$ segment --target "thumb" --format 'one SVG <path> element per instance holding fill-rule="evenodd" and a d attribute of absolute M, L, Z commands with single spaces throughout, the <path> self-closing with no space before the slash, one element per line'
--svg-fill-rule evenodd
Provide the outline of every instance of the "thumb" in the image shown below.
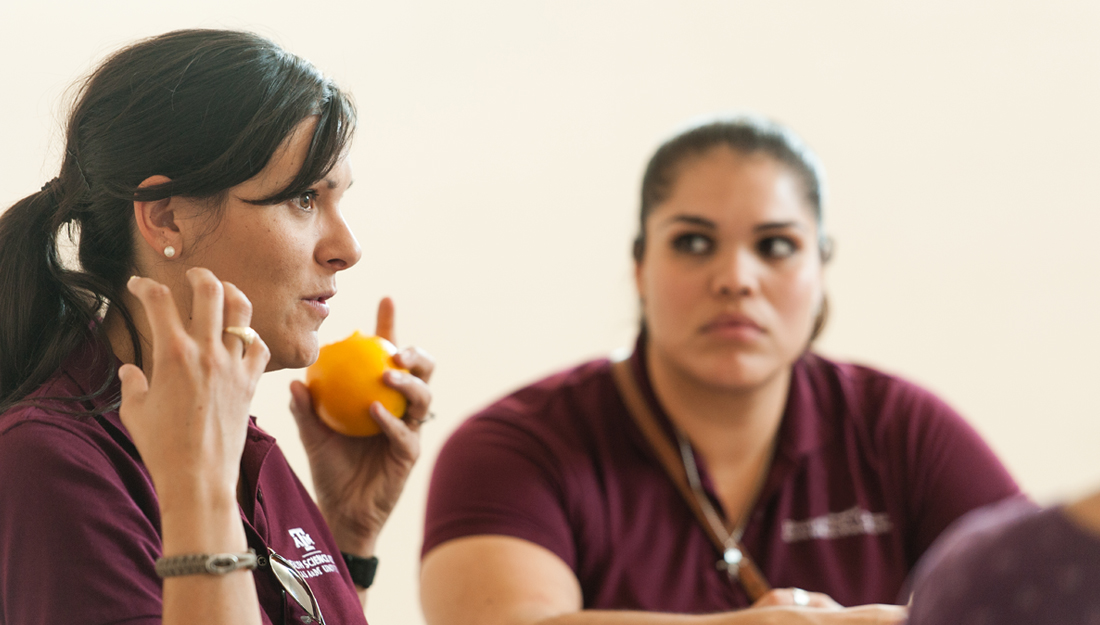
<path fill-rule="evenodd" d="M 118 374 L 121 384 L 122 402 L 132 401 L 143 397 L 148 391 L 148 382 L 143 371 L 133 364 L 124 364 L 119 369 Z"/>
<path fill-rule="evenodd" d="M 133 364 L 125 364 L 119 369 L 118 374 L 121 384 L 121 394 L 122 398 L 119 416 L 129 428 L 129 423 L 130 407 L 143 400 L 148 391 L 148 382 L 143 371 Z"/>
<path fill-rule="evenodd" d="M 299 380 L 293 380 L 290 385 L 291 398 L 290 409 L 298 427 L 300 437 L 305 445 L 323 435 L 328 428 L 321 422 L 312 405 L 312 398 L 307 386 Z"/>

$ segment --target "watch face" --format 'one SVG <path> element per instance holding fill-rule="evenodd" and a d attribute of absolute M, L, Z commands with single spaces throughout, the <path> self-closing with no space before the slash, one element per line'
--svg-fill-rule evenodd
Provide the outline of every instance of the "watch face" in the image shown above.
<path fill-rule="evenodd" d="M 340 552 L 347 564 L 352 581 L 358 586 L 362 588 L 369 588 L 373 582 L 378 564 L 378 558 L 374 556 L 367 558 L 363 558 Z"/>

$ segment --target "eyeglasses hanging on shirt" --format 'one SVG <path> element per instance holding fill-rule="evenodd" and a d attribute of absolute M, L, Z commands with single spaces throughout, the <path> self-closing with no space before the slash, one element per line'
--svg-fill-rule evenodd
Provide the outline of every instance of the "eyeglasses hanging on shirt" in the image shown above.
<path fill-rule="evenodd" d="M 286 592 L 306 613 L 313 620 L 306 623 L 312 622 L 321 625 L 326 625 L 316 598 L 307 581 L 292 565 L 289 561 L 269 548 L 269 563 L 276 577 Z"/>

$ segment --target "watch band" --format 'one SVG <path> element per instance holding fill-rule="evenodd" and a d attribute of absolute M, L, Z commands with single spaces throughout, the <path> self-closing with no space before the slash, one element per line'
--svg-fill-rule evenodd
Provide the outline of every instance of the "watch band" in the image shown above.
<path fill-rule="evenodd" d="M 349 570 L 352 581 L 358 586 L 362 588 L 369 588 L 372 584 L 377 570 L 379 559 L 374 556 L 367 558 L 355 556 L 344 552 L 340 552 Z"/>
<path fill-rule="evenodd" d="M 230 572 L 242 569 L 255 569 L 257 565 L 257 558 L 254 549 L 244 553 L 188 554 L 157 558 L 155 565 L 155 572 L 162 578 L 202 574 L 224 575 Z"/>

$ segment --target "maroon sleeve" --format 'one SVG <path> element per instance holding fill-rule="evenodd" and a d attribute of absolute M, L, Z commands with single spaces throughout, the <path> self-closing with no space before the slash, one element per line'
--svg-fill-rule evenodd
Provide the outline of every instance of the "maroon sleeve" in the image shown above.
<path fill-rule="evenodd" d="M 885 414 L 893 414 L 899 418 L 885 420 L 880 434 L 886 439 L 884 447 L 890 455 L 887 461 L 895 464 L 894 471 L 904 482 L 901 486 L 906 498 L 908 526 L 908 549 L 911 566 L 950 524 L 970 511 L 1019 494 L 1018 485 L 982 438 L 958 413 L 941 400 L 923 389 L 895 379 L 884 397 Z"/>
<path fill-rule="evenodd" d="M 523 539 L 544 547 L 557 555 L 570 567 L 575 567 L 576 551 L 564 503 L 562 471 L 548 442 L 523 426 L 522 420 L 503 420 L 483 412 L 463 424 L 448 440 L 436 461 L 429 489 L 422 557 L 438 545 L 457 538 L 476 535 L 503 535 Z"/>
<path fill-rule="evenodd" d="M 0 623 L 55 624 L 161 623 L 161 587 L 153 569 L 160 543 L 156 528 L 126 489 L 113 463 L 97 445 L 81 434 L 39 421 L 25 421 L 0 434 Z"/>

